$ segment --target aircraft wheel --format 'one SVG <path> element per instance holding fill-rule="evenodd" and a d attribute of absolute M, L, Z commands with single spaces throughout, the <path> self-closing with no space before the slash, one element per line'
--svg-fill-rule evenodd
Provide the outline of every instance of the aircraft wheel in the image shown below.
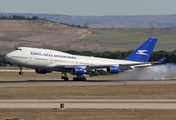
<path fill-rule="evenodd" d="M 64 80 L 67 81 L 70 79 L 66 77 Z"/>
<path fill-rule="evenodd" d="M 75 77 L 74 76 L 73 81 L 86 81 L 86 78 L 84 77 L 79 78 Z"/>
<path fill-rule="evenodd" d="M 74 76 L 73 81 L 77 81 L 78 79 L 79 78 L 75 77 Z"/>
<path fill-rule="evenodd" d="M 23 75 L 23 71 L 22 73 L 20 70 L 19 75 Z"/>
<path fill-rule="evenodd" d="M 83 81 L 86 81 L 86 78 L 84 77 L 80 79 Z"/>
<path fill-rule="evenodd" d="M 65 76 L 61 76 L 61 79 L 65 79 Z"/>

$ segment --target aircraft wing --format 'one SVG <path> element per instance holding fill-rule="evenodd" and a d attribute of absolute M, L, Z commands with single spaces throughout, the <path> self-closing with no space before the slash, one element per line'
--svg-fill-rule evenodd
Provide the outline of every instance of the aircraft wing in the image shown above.
<path fill-rule="evenodd" d="M 113 64 L 99 65 L 55 65 L 56 68 L 70 68 L 79 67 L 83 67 L 91 69 L 93 69 L 106 68 L 110 66 L 116 66 L 120 68 L 124 68 L 123 69 L 127 68 L 131 66 L 140 65 L 150 64 L 152 63 L 144 62 L 139 62 L 137 63 L 123 64 Z"/>
<path fill-rule="evenodd" d="M 109 65 L 88 65 L 87 67 L 90 69 L 95 69 L 93 71 L 89 72 L 89 76 L 105 75 L 109 75 L 108 71 L 107 73 L 107 68 L 110 66 L 115 66 L 119 67 L 120 71 L 118 72 L 124 72 L 125 71 L 135 69 L 133 68 L 137 66 L 140 67 L 138 66 L 142 67 L 151 66 L 151 63 L 145 62 L 142 62 L 138 63 L 125 64 L 113 65 L 115 64 Z"/>
<path fill-rule="evenodd" d="M 146 65 L 150 64 L 151 66 L 151 63 L 145 62 L 140 62 L 138 63 L 134 63 L 126 64 L 122 64 L 116 65 L 118 64 L 113 64 L 109 65 L 111 64 L 107 65 L 87 65 L 88 68 L 96 69 L 101 68 L 106 68 L 110 66 L 117 66 L 122 70 L 130 70 L 134 68 L 130 66 L 142 65 Z"/>
<path fill-rule="evenodd" d="M 55 68 L 71 68 L 85 66 L 83 65 L 55 65 Z"/>
<path fill-rule="evenodd" d="M 123 72 L 129 70 L 133 70 L 135 66 L 136 67 L 144 67 L 151 66 L 151 63 L 147 62 L 135 62 L 137 63 L 123 64 L 115 64 L 99 65 L 55 65 L 56 68 L 71 69 L 77 67 L 84 68 L 84 69 L 89 71 L 86 73 L 90 75 L 88 76 L 92 76 L 105 75 L 109 75 L 111 74 L 107 72 L 107 68 L 111 66 L 114 66 L 119 67 L 119 72 Z"/>

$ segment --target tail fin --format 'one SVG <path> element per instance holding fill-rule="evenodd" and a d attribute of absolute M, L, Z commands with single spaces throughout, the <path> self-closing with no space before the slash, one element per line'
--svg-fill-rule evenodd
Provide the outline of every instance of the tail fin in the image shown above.
<path fill-rule="evenodd" d="M 124 60 L 134 61 L 141 62 L 148 62 L 149 59 L 156 43 L 157 39 L 158 38 L 150 38 L 145 42 L 138 48 L 126 58 Z"/>

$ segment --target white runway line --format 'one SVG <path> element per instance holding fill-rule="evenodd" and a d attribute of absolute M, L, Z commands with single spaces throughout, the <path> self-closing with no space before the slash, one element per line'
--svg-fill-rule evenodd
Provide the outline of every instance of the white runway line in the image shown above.
<path fill-rule="evenodd" d="M 63 103 L 64 103 L 64 108 L 68 108 L 87 109 L 176 109 L 176 100 L 70 100 L 66 99 L 68 100 L 0 100 L 0 108 L 60 108 L 60 104 Z"/>

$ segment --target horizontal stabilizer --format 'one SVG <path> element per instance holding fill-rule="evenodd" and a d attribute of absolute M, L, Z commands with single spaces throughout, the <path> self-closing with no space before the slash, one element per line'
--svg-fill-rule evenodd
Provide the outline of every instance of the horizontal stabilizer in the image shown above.
<path fill-rule="evenodd" d="M 165 62 L 163 61 L 167 58 L 163 58 L 157 61 L 159 63 Z"/>

